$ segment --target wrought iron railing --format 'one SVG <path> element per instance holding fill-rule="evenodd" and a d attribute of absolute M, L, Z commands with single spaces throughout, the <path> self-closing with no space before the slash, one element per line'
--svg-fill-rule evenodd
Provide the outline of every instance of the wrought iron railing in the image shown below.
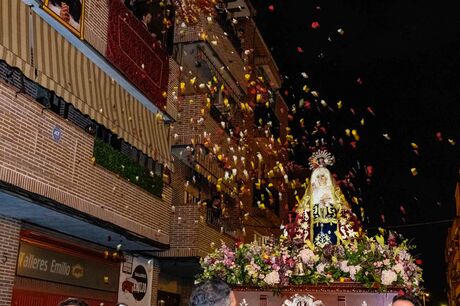
<path fill-rule="evenodd" d="M 221 233 L 223 233 L 235 238 L 237 237 L 237 231 L 234 227 L 229 224 L 228 219 L 229 218 L 224 218 L 222 214 L 222 210 L 219 208 L 215 208 L 210 205 L 207 207 L 206 220 L 207 224 L 217 230 L 221 231 Z"/>

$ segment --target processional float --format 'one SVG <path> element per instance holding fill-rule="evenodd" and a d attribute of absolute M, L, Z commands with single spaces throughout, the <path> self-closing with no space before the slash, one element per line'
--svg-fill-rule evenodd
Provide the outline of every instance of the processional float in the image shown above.
<path fill-rule="evenodd" d="M 308 306 L 312 305 L 365 306 L 391 306 L 391 300 L 398 292 L 405 291 L 416 295 L 421 289 L 422 271 L 409 251 L 410 247 L 407 240 L 399 239 L 397 234 L 390 232 L 386 238 L 382 233 L 371 238 L 361 229 L 359 222 L 338 185 L 327 167 L 333 165 L 334 157 L 325 150 L 319 150 L 310 157 L 309 162 L 312 172 L 303 196 L 296 206 L 296 220 L 282 227 L 283 233 L 279 239 L 273 239 L 262 246 L 255 243 L 238 244 L 233 247 L 223 244 L 201 260 L 203 272 L 198 278 L 198 282 L 218 276 L 233 287 L 240 306 Z"/>

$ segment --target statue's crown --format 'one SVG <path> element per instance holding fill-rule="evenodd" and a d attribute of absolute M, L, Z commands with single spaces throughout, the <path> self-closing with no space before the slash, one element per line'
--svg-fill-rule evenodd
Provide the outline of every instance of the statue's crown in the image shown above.
<path fill-rule="evenodd" d="M 310 158 L 309 159 L 309 165 L 310 169 L 314 169 L 320 167 L 330 166 L 334 164 L 335 160 L 334 156 L 326 150 L 319 150 L 315 152 L 314 152 Z"/>

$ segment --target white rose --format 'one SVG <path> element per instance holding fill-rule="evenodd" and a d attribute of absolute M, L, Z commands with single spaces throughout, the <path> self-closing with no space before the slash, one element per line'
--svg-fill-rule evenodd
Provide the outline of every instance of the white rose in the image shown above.
<path fill-rule="evenodd" d="M 299 256 L 300 256 L 303 263 L 308 265 L 312 265 L 313 264 L 319 260 L 319 256 L 315 255 L 313 251 L 309 249 L 303 249 L 299 252 Z"/>
<path fill-rule="evenodd" d="M 274 271 L 271 272 L 265 276 L 264 281 L 269 285 L 274 285 L 279 283 L 280 282 L 280 278 L 278 272 Z"/>
<path fill-rule="evenodd" d="M 381 278 L 382 280 L 382 284 L 387 286 L 390 285 L 397 280 L 397 275 L 394 271 L 390 270 L 384 270 L 383 269 Z"/>
<path fill-rule="evenodd" d="M 324 270 L 326 265 L 327 264 L 322 263 L 318 264 L 316 268 L 317 272 L 322 274 L 323 272 L 324 274 Z"/>
<path fill-rule="evenodd" d="M 349 261 L 345 260 L 341 262 L 340 263 L 340 268 L 342 271 L 348 273 L 346 272 L 350 272 L 350 267 L 348 266 L 348 262 Z"/>
<path fill-rule="evenodd" d="M 399 264 L 394 265 L 392 269 L 397 273 L 401 274 L 400 275 L 404 274 L 404 268 L 402 264 L 398 263 Z"/>

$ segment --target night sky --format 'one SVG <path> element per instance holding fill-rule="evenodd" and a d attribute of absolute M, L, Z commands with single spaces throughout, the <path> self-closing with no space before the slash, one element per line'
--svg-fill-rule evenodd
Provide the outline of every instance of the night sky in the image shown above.
<path fill-rule="evenodd" d="M 460 15 L 455 1 L 338 0 L 318 1 L 284 0 L 251 0 L 257 11 L 256 21 L 283 75 L 285 85 L 281 91 L 292 110 L 291 125 L 297 144 L 293 145 L 291 157 L 296 164 L 305 166 L 309 156 L 319 143 L 324 143 L 336 157 L 336 164 L 332 169 L 339 181 L 349 177 L 353 186 L 341 186 L 348 198 L 357 197 L 365 211 L 364 226 L 370 229 L 378 227 L 397 227 L 397 231 L 413 241 L 417 248 L 414 252 L 423 260 L 425 286 L 434 298 L 426 305 L 437 305 L 446 302 L 444 252 L 445 239 L 449 222 L 413 226 L 414 224 L 452 220 L 455 215 L 454 193 L 460 166 Z M 358 141 L 351 135 L 347 137 L 345 129 L 355 129 L 360 137 Z M 309 93 L 303 91 L 304 84 L 311 88 Z M 315 99 L 311 91 L 319 92 L 319 97 Z M 337 101 L 342 101 L 342 108 L 338 109 Z M 319 26 L 315 30 L 312 22 L 317 22 Z M 417 175 L 411 172 L 412 167 L 416 169 Z"/>

